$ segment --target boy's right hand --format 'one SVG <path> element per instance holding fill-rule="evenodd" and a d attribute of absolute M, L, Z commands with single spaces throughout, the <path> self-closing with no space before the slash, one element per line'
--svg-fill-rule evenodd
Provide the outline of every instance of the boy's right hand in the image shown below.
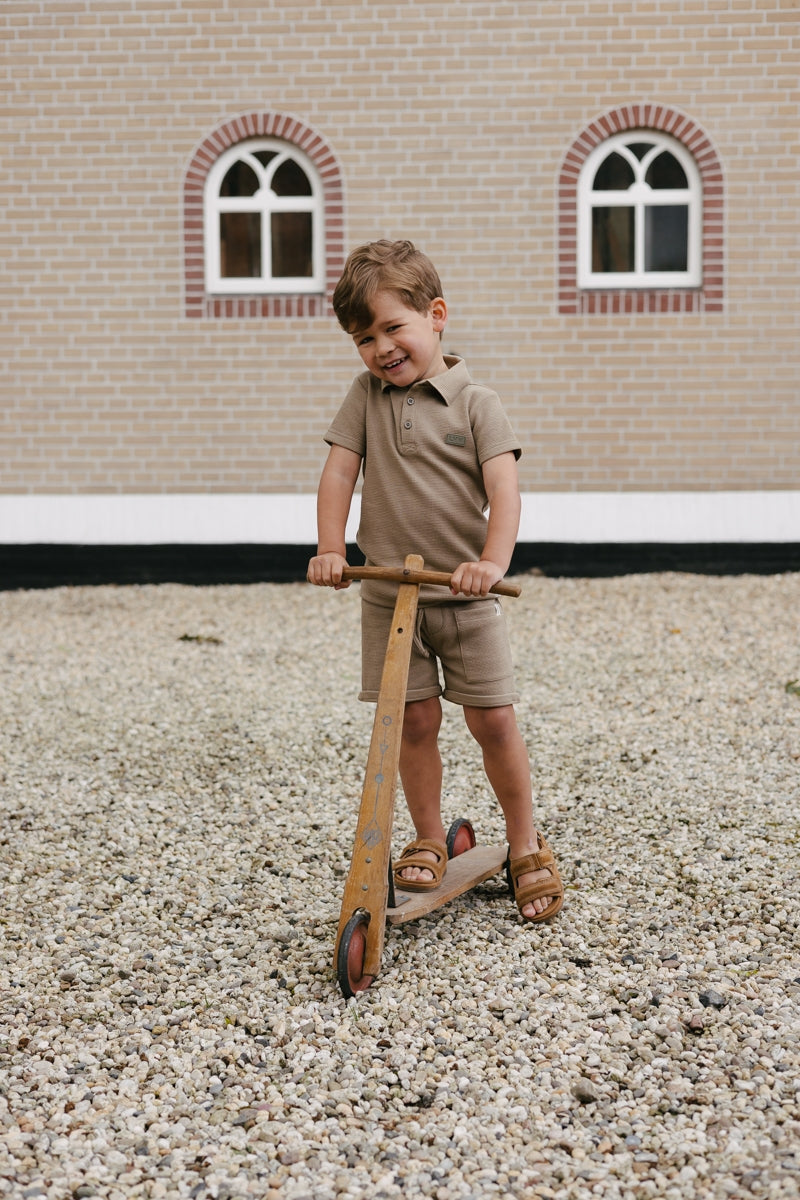
<path fill-rule="evenodd" d="M 337 552 L 329 552 L 312 557 L 309 563 L 307 573 L 307 580 L 317 586 L 327 586 L 332 587 L 336 590 L 342 590 L 350 587 L 350 581 L 342 581 L 342 574 L 347 564 L 346 558 Z"/>

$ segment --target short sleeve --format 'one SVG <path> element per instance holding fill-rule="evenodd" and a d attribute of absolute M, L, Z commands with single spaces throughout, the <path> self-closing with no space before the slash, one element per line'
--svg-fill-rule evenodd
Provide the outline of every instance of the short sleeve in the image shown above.
<path fill-rule="evenodd" d="M 520 442 L 515 433 L 499 398 L 495 392 L 482 387 L 476 387 L 470 401 L 470 419 L 474 437 L 478 461 L 481 466 L 490 459 L 502 453 L 513 452 L 517 460 L 521 457 L 522 451 Z"/>
<path fill-rule="evenodd" d="M 366 455 L 366 416 L 368 389 L 368 373 L 364 373 L 354 380 L 339 410 L 324 437 L 325 442 L 331 445 L 339 445 L 356 453 L 363 459 Z"/>

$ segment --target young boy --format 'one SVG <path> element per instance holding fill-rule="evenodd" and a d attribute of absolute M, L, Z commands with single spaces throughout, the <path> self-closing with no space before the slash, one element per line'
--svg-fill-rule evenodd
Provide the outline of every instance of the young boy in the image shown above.
<path fill-rule="evenodd" d="M 505 816 L 515 900 L 525 921 L 547 921 L 561 909 L 564 890 L 552 853 L 534 824 L 528 755 L 516 721 L 513 670 L 502 610 L 489 590 L 508 570 L 518 530 L 520 505 L 516 463 L 521 450 L 495 392 L 472 382 L 463 360 L 443 355 L 441 341 L 448 311 L 434 264 L 409 242 L 380 240 L 358 247 L 349 257 L 333 297 L 333 309 L 368 370 L 356 378 L 324 439 L 331 446 L 318 490 L 318 554 L 309 561 L 307 580 L 319 586 L 345 587 L 345 525 L 361 467 L 364 473 L 358 543 L 369 565 L 402 566 L 407 553 L 421 554 L 426 568 L 452 573 L 451 590 L 422 586 L 417 631 L 411 659 L 400 756 L 400 777 L 417 836 L 394 865 L 395 884 L 405 890 L 428 891 L 441 884 L 448 856 L 441 813 L 442 763 L 437 742 L 442 716 L 440 696 L 463 706 L 467 726 L 481 747 L 485 771 Z M 362 700 L 376 701 L 396 594 L 391 583 L 362 581 Z M 441 662 L 445 687 L 440 686 L 437 659 Z"/>

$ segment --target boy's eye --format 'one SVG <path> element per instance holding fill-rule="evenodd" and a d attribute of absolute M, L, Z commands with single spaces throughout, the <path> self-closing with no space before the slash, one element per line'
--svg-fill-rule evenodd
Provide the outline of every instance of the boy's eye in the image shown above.
<path fill-rule="evenodd" d="M 368 344 L 374 340 L 373 335 L 355 335 L 354 340 L 355 344 L 360 347 Z M 392 335 L 403 327 L 404 322 L 397 322 L 385 327 L 385 332 Z"/>

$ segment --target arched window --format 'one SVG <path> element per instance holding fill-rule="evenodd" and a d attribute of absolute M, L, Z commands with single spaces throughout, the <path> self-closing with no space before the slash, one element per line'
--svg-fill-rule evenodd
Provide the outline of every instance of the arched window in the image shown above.
<path fill-rule="evenodd" d="M 645 130 L 634 130 L 611 138 L 597 146 L 587 158 L 581 172 L 578 191 L 579 254 L 578 269 L 580 288 L 637 287 L 698 287 L 701 281 L 702 192 L 698 170 L 691 156 L 675 138 Z"/>
<path fill-rule="evenodd" d="M 252 139 L 233 146 L 219 158 L 207 176 L 205 195 L 205 262 L 207 291 L 230 294 L 246 292 L 320 292 L 324 290 L 324 267 L 322 189 L 315 169 L 306 156 L 289 144 L 273 139 Z"/>
<path fill-rule="evenodd" d="M 593 120 L 571 144 L 563 161 L 558 182 L 558 310 L 561 314 L 636 312 L 720 312 L 724 301 L 724 193 L 722 167 L 708 136 L 692 119 L 675 110 L 652 103 L 631 103 Z"/>
<path fill-rule="evenodd" d="M 331 315 L 331 296 L 344 264 L 343 186 L 338 162 L 321 135 L 291 116 L 273 113 L 252 113 L 229 120 L 207 137 L 194 153 L 184 178 L 184 264 L 186 316 L 196 318 L 278 317 Z"/>

